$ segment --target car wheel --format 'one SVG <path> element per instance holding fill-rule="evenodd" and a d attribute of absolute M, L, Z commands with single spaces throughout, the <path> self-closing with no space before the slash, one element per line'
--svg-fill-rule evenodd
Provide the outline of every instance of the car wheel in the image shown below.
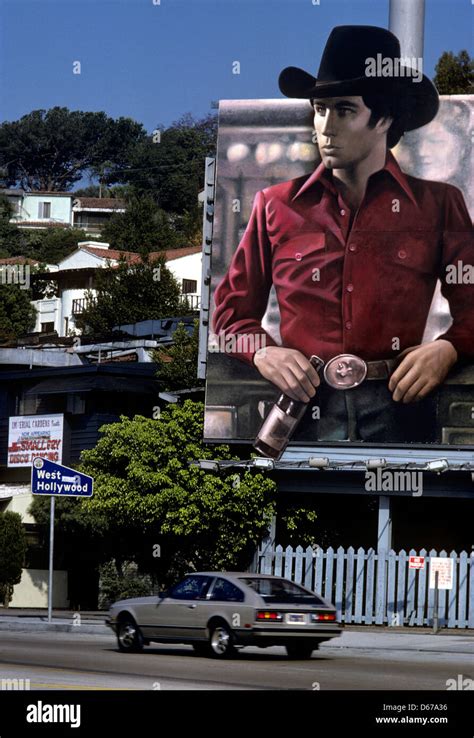
<path fill-rule="evenodd" d="M 123 652 L 139 652 L 143 649 L 144 641 L 143 637 L 139 628 L 131 616 L 127 616 L 120 619 L 117 632 L 117 638 L 119 650 Z"/>
<path fill-rule="evenodd" d="M 291 659 L 300 660 L 306 659 L 310 659 L 314 650 L 317 649 L 319 644 L 308 644 L 292 643 L 286 645 L 287 656 Z"/>
<path fill-rule="evenodd" d="M 209 632 L 209 655 L 213 657 L 222 659 L 229 658 L 235 655 L 236 651 L 234 643 L 234 637 L 229 627 L 224 622 L 219 622 L 212 625 Z"/>

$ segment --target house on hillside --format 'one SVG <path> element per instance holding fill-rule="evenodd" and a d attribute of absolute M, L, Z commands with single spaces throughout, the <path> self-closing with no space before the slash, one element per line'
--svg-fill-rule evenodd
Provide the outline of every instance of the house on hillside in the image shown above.
<path fill-rule="evenodd" d="M 112 198 L 78 197 L 73 200 L 72 210 L 73 212 L 73 227 L 82 229 L 90 236 L 95 236 L 99 235 L 106 224 L 113 215 L 117 213 L 123 214 L 126 209 L 126 203 L 124 199 Z"/>
<path fill-rule="evenodd" d="M 34 332 L 51 332 L 56 331 L 59 336 L 66 336 L 80 332 L 76 325 L 76 319 L 84 311 L 86 304 L 86 291 L 94 291 L 96 269 L 117 267 L 121 258 L 131 264 L 138 263 L 141 258 L 138 253 L 111 249 L 107 243 L 85 241 L 79 243 L 77 248 L 73 253 L 62 259 L 55 269 L 53 277 L 51 268 L 48 273 L 57 285 L 57 295 L 32 301 L 38 313 Z M 159 252 L 150 253 L 151 260 L 163 252 L 168 267 L 178 281 L 183 295 L 194 310 L 198 310 L 200 306 L 201 276 L 201 248 L 198 246 Z M 46 273 L 40 276 L 45 278 Z"/>
<path fill-rule="evenodd" d="M 124 213 L 127 205 L 123 199 L 105 198 L 77 197 L 74 192 L 27 191 L 20 189 L 0 189 L 0 193 L 9 201 L 13 208 L 13 212 L 10 222 L 21 228 L 30 229 L 42 229 L 54 227 L 66 228 L 73 227 L 85 230 L 88 236 L 99 236 L 104 226 L 115 213 Z"/>
<path fill-rule="evenodd" d="M 33 191 L 28 192 L 21 189 L 0 189 L 0 193 L 13 205 L 13 212 L 10 222 L 22 228 L 35 229 L 43 229 L 52 227 L 67 228 L 72 226 L 73 222 L 72 202 L 74 194 L 65 192 Z"/>

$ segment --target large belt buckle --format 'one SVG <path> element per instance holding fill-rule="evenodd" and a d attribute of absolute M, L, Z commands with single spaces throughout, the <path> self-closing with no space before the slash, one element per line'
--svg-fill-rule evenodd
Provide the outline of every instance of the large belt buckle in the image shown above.
<path fill-rule="evenodd" d="M 340 354 L 328 361 L 324 369 L 324 376 L 327 384 L 336 389 L 346 390 L 356 387 L 363 382 L 367 374 L 368 368 L 366 362 L 358 356 L 350 354 Z"/>

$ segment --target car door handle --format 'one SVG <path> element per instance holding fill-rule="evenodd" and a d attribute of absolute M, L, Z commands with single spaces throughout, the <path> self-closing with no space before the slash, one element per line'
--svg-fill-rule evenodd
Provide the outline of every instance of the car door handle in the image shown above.
<path fill-rule="evenodd" d="M 196 608 L 196 604 L 189 604 L 191 605 L 187 605 L 187 606 L 189 609 L 193 609 Z"/>

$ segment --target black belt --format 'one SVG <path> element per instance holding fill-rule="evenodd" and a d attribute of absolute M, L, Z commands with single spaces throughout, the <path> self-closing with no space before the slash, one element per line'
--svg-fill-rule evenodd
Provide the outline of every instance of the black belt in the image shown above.
<path fill-rule="evenodd" d="M 364 380 L 381 380 L 388 379 L 394 370 L 398 362 L 398 359 L 386 359 L 375 361 L 366 361 L 360 357 L 352 354 L 339 354 L 328 361 L 324 366 L 324 377 L 328 385 L 336 389 L 350 389 L 359 386 Z M 322 360 L 319 360 L 322 366 Z"/>

